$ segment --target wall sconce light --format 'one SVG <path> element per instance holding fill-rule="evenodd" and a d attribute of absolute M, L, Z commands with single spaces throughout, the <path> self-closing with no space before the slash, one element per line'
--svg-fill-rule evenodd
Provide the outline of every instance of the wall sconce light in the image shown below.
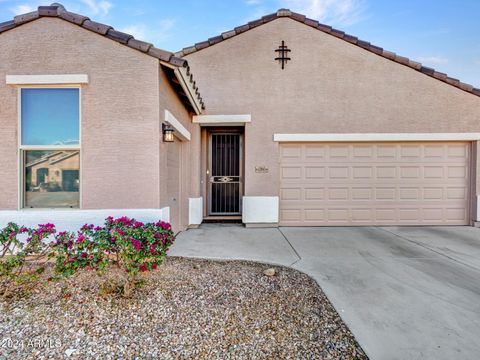
<path fill-rule="evenodd" d="M 165 142 L 174 142 L 174 137 L 173 133 L 174 131 L 172 127 L 170 125 L 166 124 L 162 124 L 163 140 Z"/>

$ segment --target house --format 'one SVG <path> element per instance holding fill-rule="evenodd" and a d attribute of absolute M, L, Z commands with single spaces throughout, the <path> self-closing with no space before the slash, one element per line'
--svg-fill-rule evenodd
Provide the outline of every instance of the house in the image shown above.
<path fill-rule="evenodd" d="M 472 225 L 478 220 L 477 199 L 480 194 L 479 165 L 480 117 L 480 90 L 406 58 L 285 9 L 239 27 L 173 54 L 67 10 L 55 3 L 0 25 L 0 169 L 0 219 L 55 216 L 83 219 L 113 212 L 159 217 L 171 221 L 177 231 L 200 224 L 205 219 L 239 218 L 248 226 L 423 225 Z M 54 200 L 45 178 L 62 185 L 51 189 L 77 196 L 78 201 Z M 49 201 L 32 203 L 28 199 L 41 185 Z M 59 157 L 72 158 L 67 165 L 43 166 Z"/>

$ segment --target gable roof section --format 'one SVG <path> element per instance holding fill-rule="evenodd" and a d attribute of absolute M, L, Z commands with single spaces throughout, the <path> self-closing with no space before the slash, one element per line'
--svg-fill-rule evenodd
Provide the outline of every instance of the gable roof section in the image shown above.
<path fill-rule="evenodd" d="M 315 20 L 307 18 L 305 15 L 293 12 L 288 9 L 279 9 L 276 13 L 270 14 L 241 26 L 235 27 L 233 30 L 225 32 L 218 36 L 216 36 L 175 53 L 175 55 L 181 58 L 185 56 L 211 46 L 279 18 L 289 18 L 328 34 L 336 37 L 382 57 L 411 68 L 417 71 L 472 94 L 480 96 L 480 89 L 468 84 L 464 83 L 457 79 L 449 77 L 447 74 L 439 72 L 431 68 L 424 66 L 420 63 L 386 50 L 380 47 L 373 45 L 368 42 L 359 39 L 342 31 L 335 29 L 330 26 L 322 24 Z"/>
<path fill-rule="evenodd" d="M 91 20 L 87 17 L 67 11 L 61 4 L 55 3 L 49 6 L 39 6 L 37 11 L 15 16 L 13 20 L 0 23 L 0 34 L 29 22 L 36 20 L 42 17 L 55 17 L 66 21 L 91 31 L 150 56 L 157 58 L 167 74 L 172 86 L 186 107 L 197 114 L 201 113 L 205 106 L 187 61 L 178 57 L 173 53 L 154 47 L 152 44 L 135 39 L 132 35 L 121 32 L 108 25 L 96 22 Z"/>

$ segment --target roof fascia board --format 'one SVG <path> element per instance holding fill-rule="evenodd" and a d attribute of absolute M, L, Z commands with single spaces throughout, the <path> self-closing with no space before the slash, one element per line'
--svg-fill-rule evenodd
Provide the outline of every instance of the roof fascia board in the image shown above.
<path fill-rule="evenodd" d="M 189 79 L 186 68 L 182 68 L 176 67 L 174 69 L 174 73 L 179 81 L 181 86 L 188 98 L 193 107 L 196 114 L 200 115 L 202 111 L 202 107 L 196 96 L 194 96 L 195 92 L 191 82 L 187 79 Z"/>
<path fill-rule="evenodd" d="M 184 141 L 190 141 L 191 139 L 191 135 L 189 131 L 180 123 L 170 111 L 166 110 L 165 111 L 164 121 L 170 125 L 175 130 L 174 135 Z"/>

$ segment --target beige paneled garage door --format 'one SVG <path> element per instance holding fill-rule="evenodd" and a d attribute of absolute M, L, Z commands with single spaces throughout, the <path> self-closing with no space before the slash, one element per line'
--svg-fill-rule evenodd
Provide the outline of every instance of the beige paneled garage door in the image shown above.
<path fill-rule="evenodd" d="M 443 224 L 460 225 L 469 224 L 469 180 L 470 144 L 455 142 L 430 143 L 336 143 L 280 144 L 280 174 L 281 178 L 280 195 L 280 225 L 300 226 L 331 225 L 394 225 Z"/>

